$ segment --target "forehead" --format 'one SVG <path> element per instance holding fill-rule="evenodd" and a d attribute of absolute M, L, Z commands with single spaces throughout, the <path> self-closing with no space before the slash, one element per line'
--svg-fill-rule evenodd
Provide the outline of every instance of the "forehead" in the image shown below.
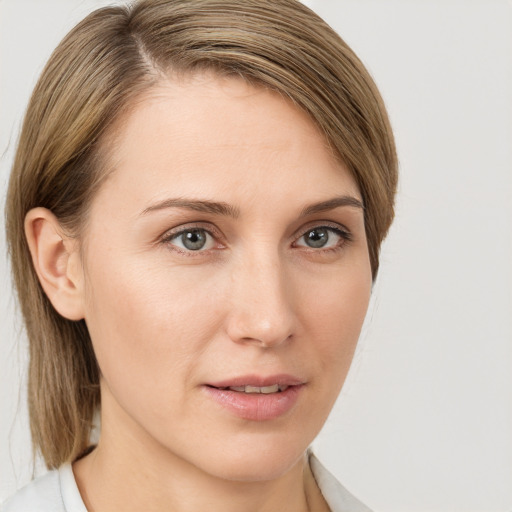
<path fill-rule="evenodd" d="M 118 191 L 123 191 L 124 200 L 136 205 L 142 199 L 157 199 L 164 195 L 180 196 L 220 194 L 224 201 L 238 203 L 260 198 L 262 191 L 270 199 L 272 192 L 278 190 L 315 196 L 307 199 L 322 200 L 324 195 L 332 195 L 332 187 L 339 187 L 341 192 L 360 197 L 357 186 L 345 166 L 334 157 L 325 138 L 309 116 L 279 94 L 262 87 L 252 85 L 240 78 L 220 77 L 209 72 L 162 81 L 136 102 L 129 111 L 117 124 L 115 143 L 109 155 L 113 171 L 103 188 L 107 190 L 114 185 Z"/>

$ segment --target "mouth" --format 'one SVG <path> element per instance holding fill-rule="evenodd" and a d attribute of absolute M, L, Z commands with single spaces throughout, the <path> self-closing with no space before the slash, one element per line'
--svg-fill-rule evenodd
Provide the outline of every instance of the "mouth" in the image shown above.
<path fill-rule="evenodd" d="M 267 376 L 255 375 L 246 375 L 229 378 L 219 381 L 210 382 L 206 385 L 219 389 L 230 389 L 234 391 L 240 391 L 252 393 L 265 392 L 270 393 L 282 391 L 287 387 L 305 384 L 305 379 L 289 374 L 276 374 Z"/>
<path fill-rule="evenodd" d="M 285 391 L 291 386 L 287 385 L 274 384 L 269 386 L 250 386 L 252 385 L 236 386 L 222 387 L 208 386 L 217 389 L 224 390 L 228 390 L 241 393 L 252 394 L 267 394 L 280 393 Z"/>
<path fill-rule="evenodd" d="M 304 380 L 288 375 L 277 375 L 267 377 L 249 376 L 239 377 L 219 382 L 204 384 L 203 389 L 210 398 L 225 411 L 246 420 L 261 421 L 276 419 L 283 416 L 294 408 L 306 384 Z"/>

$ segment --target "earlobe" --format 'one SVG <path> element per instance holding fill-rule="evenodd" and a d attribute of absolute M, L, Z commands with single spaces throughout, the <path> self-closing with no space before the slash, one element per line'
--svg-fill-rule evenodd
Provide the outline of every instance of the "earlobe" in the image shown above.
<path fill-rule="evenodd" d="M 70 320 L 79 320 L 84 318 L 83 279 L 80 262 L 80 256 L 76 241 L 67 237 L 62 229 L 58 220 L 52 212 L 45 208 L 38 207 L 29 211 L 25 218 L 25 233 L 31 254 L 34 267 L 43 288 L 50 301 L 59 314 Z"/>

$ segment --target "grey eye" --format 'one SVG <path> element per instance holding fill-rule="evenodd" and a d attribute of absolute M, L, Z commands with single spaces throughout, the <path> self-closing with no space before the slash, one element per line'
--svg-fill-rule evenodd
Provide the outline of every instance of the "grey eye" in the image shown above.
<path fill-rule="evenodd" d="M 325 228 L 316 228 L 309 231 L 303 235 L 303 239 L 307 246 L 314 248 L 320 248 L 325 246 L 329 240 L 329 230 Z"/>
<path fill-rule="evenodd" d="M 297 246 L 307 247 L 317 249 L 331 248 L 339 245 L 342 239 L 349 239 L 349 235 L 335 228 L 324 226 L 320 226 L 308 230 L 299 238 L 295 244 Z"/>
<path fill-rule="evenodd" d="M 192 251 L 199 251 L 203 249 L 209 249 L 213 244 L 212 236 L 204 229 L 189 229 L 176 235 L 172 240 L 173 244 L 181 248 Z"/>

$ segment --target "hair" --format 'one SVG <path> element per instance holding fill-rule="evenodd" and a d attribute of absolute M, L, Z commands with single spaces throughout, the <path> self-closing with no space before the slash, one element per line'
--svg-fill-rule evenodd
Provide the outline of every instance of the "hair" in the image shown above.
<path fill-rule="evenodd" d="M 351 49 L 321 18 L 296 0 L 141 0 L 130 6 L 105 7 L 92 12 L 67 35 L 52 54 L 34 90 L 27 109 L 10 178 L 6 208 L 6 230 L 14 280 L 29 340 L 30 354 L 28 385 L 29 410 L 33 449 L 42 455 L 49 469 L 76 459 L 88 447 L 94 413 L 100 404 L 99 371 L 85 321 L 71 321 L 59 315 L 46 297 L 35 273 L 24 231 L 24 219 L 30 209 L 40 206 L 52 211 L 65 229 L 79 238 L 86 222 L 89 205 L 106 174 L 105 141 L 115 122 L 146 92 L 174 72 L 187 73 L 203 70 L 241 77 L 255 85 L 274 90 L 305 111 L 321 130 L 335 155 L 345 163 L 357 183 L 362 196 L 370 262 L 374 280 L 379 266 L 379 249 L 394 216 L 394 199 L 397 183 L 397 160 L 392 132 L 383 101 L 369 73 Z"/>

